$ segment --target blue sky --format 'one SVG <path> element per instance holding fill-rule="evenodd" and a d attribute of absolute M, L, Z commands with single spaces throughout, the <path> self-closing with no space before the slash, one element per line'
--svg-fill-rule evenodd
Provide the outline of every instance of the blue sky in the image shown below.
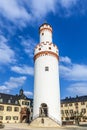
<path fill-rule="evenodd" d="M 53 27 L 53 42 L 57 45 L 59 49 L 60 59 L 59 63 L 60 77 L 61 98 L 65 98 L 66 96 L 87 95 L 87 5 L 87 0 L 30 0 L 32 1 L 26 0 L 0 0 L 0 92 L 8 93 L 13 94 L 18 94 L 19 90 L 22 88 L 24 89 L 24 93 L 29 97 L 33 98 L 33 92 L 34 70 L 34 63 L 33 58 L 34 48 L 39 42 L 39 34 L 38 29 L 40 25 L 46 21 Z"/>

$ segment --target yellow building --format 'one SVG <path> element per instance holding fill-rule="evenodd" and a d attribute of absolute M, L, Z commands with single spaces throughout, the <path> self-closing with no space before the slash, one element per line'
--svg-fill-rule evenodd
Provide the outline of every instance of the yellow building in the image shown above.
<path fill-rule="evenodd" d="M 78 120 L 78 122 L 87 122 L 87 96 L 78 96 L 80 97 L 76 96 L 75 98 L 70 98 L 72 97 L 68 98 L 68 97 L 62 100 L 61 101 L 61 117 L 63 122 L 69 122 L 69 124 L 71 120 L 71 124 L 75 123 L 75 120 Z"/>
<path fill-rule="evenodd" d="M 14 95 L 16 96 L 8 94 L 0 93 L 0 121 L 4 123 L 11 123 L 26 122 L 30 122 L 32 119 L 32 114 L 31 116 L 32 112 L 32 99 L 27 98 L 24 94 L 22 89 L 21 88 L 19 95 Z"/>
<path fill-rule="evenodd" d="M 27 122 L 31 122 L 32 120 L 33 110 L 32 112 L 33 108 L 33 99 L 27 98 L 24 94 L 22 88 L 19 92 L 19 95 L 12 95 L 8 94 L 0 93 L 0 122 L 7 123 L 12 123 Z M 86 122 L 87 124 L 87 96 L 77 96 L 74 98 L 70 98 L 72 97 L 68 98 L 68 97 L 64 99 L 61 100 L 61 114 L 62 122 L 66 124 L 74 124 L 76 119 L 77 120 L 80 122 Z"/>

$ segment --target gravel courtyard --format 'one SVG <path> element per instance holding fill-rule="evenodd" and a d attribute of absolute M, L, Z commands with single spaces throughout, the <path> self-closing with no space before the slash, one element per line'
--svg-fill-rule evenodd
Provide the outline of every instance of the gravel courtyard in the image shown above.
<path fill-rule="evenodd" d="M 87 125 L 81 126 L 65 126 L 57 128 L 37 128 L 31 127 L 27 124 L 23 123 L 20 123 L 16 124 L 5 124 L 5 128 L 4 126 L 3 130 L 87 130 Z"/>

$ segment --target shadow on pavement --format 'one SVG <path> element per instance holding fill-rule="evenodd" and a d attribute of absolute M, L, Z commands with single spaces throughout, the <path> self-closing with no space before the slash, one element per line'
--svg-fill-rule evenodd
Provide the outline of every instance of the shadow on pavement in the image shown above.
<path fill-rule="evenodd" d="M 78 126 L 84 127 L 87 127 L 87 124 L 82 124 Z"/>

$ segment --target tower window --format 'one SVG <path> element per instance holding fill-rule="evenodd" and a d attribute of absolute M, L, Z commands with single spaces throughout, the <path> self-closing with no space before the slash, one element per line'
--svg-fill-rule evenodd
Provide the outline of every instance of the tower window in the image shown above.
<path fill-rule="evenodd" d="M 45 71 L 49 71 L 49 67 L 47 66 L 45 66 Z"/>
<path fill-rule="evenodd" d="M 48 48 L 51 50 L 51 47 Z"/>
<path fill-rule="evenodd" d="M 44 35 L 44 33 L 41 34 Z"/>

